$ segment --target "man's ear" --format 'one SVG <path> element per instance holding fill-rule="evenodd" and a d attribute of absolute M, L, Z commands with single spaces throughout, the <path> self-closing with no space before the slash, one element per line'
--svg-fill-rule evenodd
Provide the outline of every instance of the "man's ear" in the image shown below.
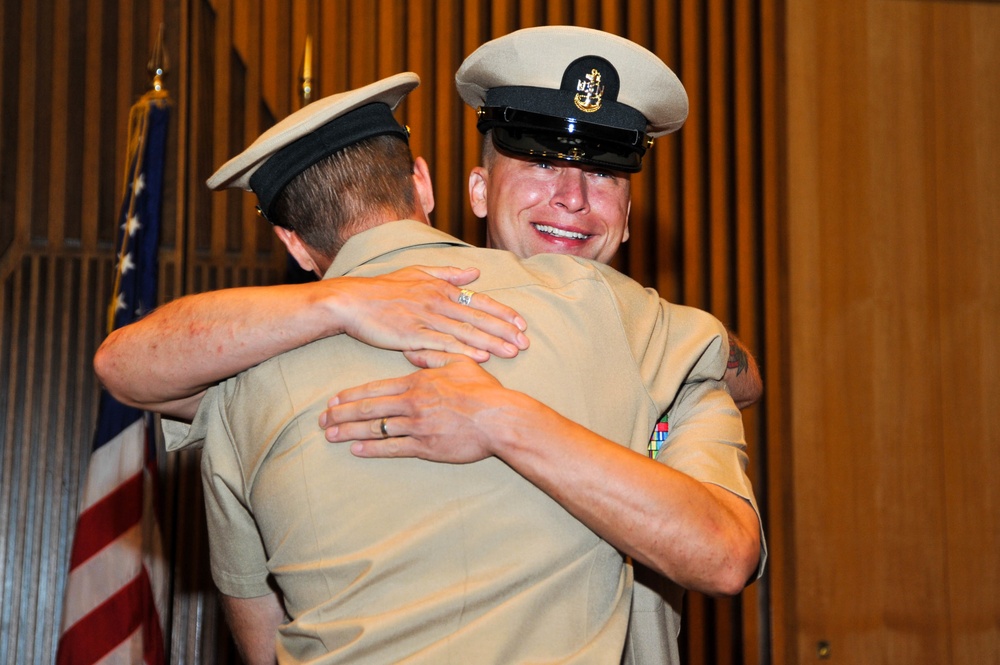
<path fill-rule="evenodd" d="M 471 206 L 474 213 L 478 218 L 483 219 L 487 217 L 487 190 L 488 172 L 483 166 L 476 166 L 471 171 L 469 175 L 468 186 L 469 197 Z"/>
<path fill-rule="evenodd" d="M 425 215 L 429 215 L 433 211 L 435 204 L 432 179 L 429 172 L 429 168 L 425 160 L 421 157 L 417 157 L 414 161 L 413 178 L 418 198 L 418 201 Z"/>
<path fill-rule="evenodd" d="M 322 275 L 311 254 L 306 247 L 297 233 L 284 227 L 273 225 L 273 230 L 302 269 L 306 271 Z"/>

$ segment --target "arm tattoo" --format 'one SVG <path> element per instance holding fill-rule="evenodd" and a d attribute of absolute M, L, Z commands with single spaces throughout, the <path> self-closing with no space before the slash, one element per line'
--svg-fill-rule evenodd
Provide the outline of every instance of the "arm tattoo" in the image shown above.
<path fill-rule="evenodd" d="M 730 352 L 727 364 L 727 369 L 736 369 L 737 376 L 748 370 L 748 362 L 747 355 L 742 347 L 738 345 L 730 333 L 729 338 Z"/>

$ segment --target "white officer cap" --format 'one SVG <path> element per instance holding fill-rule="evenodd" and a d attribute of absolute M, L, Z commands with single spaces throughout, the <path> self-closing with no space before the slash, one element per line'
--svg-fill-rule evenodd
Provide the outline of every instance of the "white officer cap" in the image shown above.
<path fill-rule="evenodd" d="M 312 165 L 346 147 L 364 139 L 393 133 L 408 141 L 408 131 L 393 117 L 393 111 L 407 94 L 419 84 L 419 77 L 410 71 L 389 77 L 363 87 L 326 97 L 309 104 L 276 124 L 262 134 L 244 151 L 227 162 L 206 181 L 211 189 L 235 187 L 253 191 L 258 197 L 260 213 L 267 219 L 275 199 L 289 182 Z"/>
<path fill-rule="evenodd" d="M 519 30 L 484 44 L 465 60 L 456 74 L 456 84 L 461 98 L 479 113 L 478 128 L 485 134 L 489 129 L 499 150 L 526 156 L 562 159 L 631 172 L 641 170 L 641 159 L 654 138 L 680 129 L 688 114 L 688 97 L 681 82 L 665 63 L 652 52 L 624 38 L 598 30 L 571 26 L 547 26 Z"/>

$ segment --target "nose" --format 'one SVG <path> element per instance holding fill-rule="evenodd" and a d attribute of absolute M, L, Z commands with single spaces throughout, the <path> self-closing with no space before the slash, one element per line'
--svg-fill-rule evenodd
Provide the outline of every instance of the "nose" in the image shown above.
<path fill-rule="evenodd" d="M 577 168 L 568 167 L 561 169 L 552 197 L 551 204 L 556 207 L 561 208 L 571 213 L 586 213 L 589 209 L 589 202 L 585 172 Z"/>

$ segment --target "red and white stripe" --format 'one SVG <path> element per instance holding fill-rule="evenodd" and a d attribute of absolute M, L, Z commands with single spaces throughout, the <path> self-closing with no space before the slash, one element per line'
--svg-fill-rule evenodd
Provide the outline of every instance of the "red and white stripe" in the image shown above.
<path fill-rule="evenodd" d="M 148 463 L 145 421 L 140 418 L 111 440 L 96 450 L 91 457 L 71 558 L 57 660 L 57 665 L 90 665 L 94 663 L 117 663 L 157 665 L 164 662 L 164 627 L 167 571 L 154 503 L 155 466 Z"/>

